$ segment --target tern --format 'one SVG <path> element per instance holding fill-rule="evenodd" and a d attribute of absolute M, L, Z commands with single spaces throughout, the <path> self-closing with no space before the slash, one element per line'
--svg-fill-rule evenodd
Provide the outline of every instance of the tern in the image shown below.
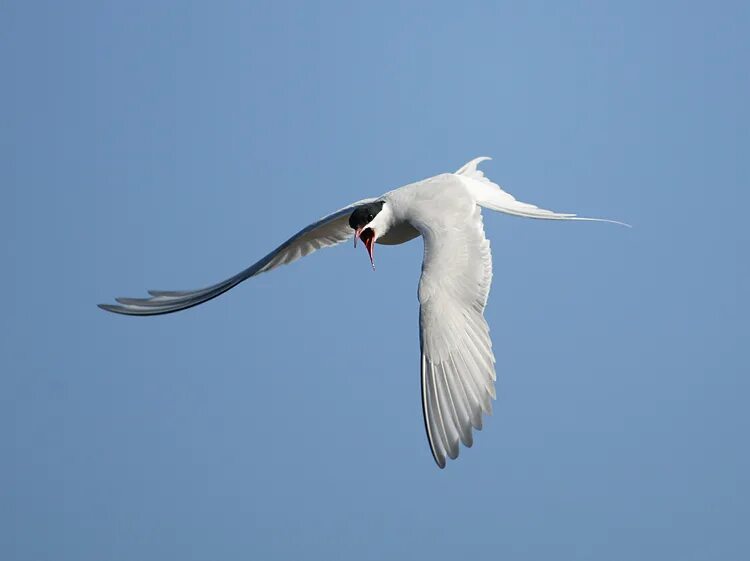
<path fill-rule="evenodd" d="M 460 441 L 468 448 L 474 443 L 472 429 L 482 430 L 483 414 L 491 415 L 495 396 L 495 361 L 488 326 L 484 316 L 493 273 L 490 246 L 483 229 L 482 208 L 517 216 L 537 219 L 595 221 L 627 225 L 613 220 L 580 217 L 574 214 L 553 212 L 519 201 L 485 176 L 477 164 L 491 158 L 481 157 L 469 162 L 454 173 L 445 173 L 403 186 L 378 197 L 357 201 L 305 227 L 260 260 L 232 277 L 206 288 L 189 291 L 149 291 L 149 298 L 116 298 L 117 304 L 99 304 L 100 308 L 114 313 L 138 316 L 151 316 L 181 311 L 211 300 L 248 279 L 294 261 L 324 247 L 329 247 L 354 238 L 354 246 L 360 239 L 367 251 L 374 270 L 374 244 L 397 245 L 421 236 L 424 243 L 422 270 L 418 288 L 421 363 L 421 394 L 423 418 L 432 456 L 439 467 L 445 468 L 446 458 L 458 458 Z"/>

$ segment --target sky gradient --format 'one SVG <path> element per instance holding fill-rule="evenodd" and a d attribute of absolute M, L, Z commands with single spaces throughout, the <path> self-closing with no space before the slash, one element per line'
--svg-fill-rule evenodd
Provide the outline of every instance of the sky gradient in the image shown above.
<path fill-rule="evenodd" d="M 746 209 L 750 206 L 750 9 L 747 2 L 510 3 L 28 2 L 6 0 L 0 4 L 0 243 L 4 305 L 0 325 L 0 558 L 6 561 L 321 559 L 704 560 L 745 560 L 750 549 L 749 265 Z M 531 221 L 485 212 L 485 230 L 492 244 L 495 276 L 486 314 L 497 355 L 498 401 L 473 447 L 441 471 L 433 464 L 421 419 L 416 296 L 422 241 L 378 249 L 378 270 L 373 274 L 364 249 L 342 245 L 250 281 L 210 303 L 170 317 L 128 318 L 103 313 L 95 304 L 156 289 L 192 289 L 216 282 L 242 269 L 309 222 L 343 205 L 464 164 L 481 154 L 494 157 L 482 169 L 520 200 L 558 211 L 623 220 L 635 226 Z"/>

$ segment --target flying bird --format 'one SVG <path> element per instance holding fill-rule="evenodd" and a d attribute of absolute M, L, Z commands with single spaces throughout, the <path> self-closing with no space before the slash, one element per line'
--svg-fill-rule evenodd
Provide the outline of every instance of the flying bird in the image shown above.
<path fill-rule="evenodd" d="M 290 263 L 313 252 L 354 238 L 354 245 L 360 239 L 367 251 L 374 270 L 374 244 L 398 245 L 422 235 L 424 243 L 422 271 L 418 289 L 421 363 L 421 391 L 423 418 L 432 455 L 440 469 L 446 466 L 446 458 L 457 459 L 460 441 L 469 448 L 473 443 L 472 429 L 482 430 L 483 414 L 491 415 L 495 389 L 495 361 L 487 323 L 483 315 L 491 285 L 492 269 L 490 246 L 483 229 L 482 208 L 517 216 L 537 219 L 599 221 L 627 225 L 613 220 L 579 217 L 574 214 L 558 213 L 519 201 L 487 178 L 476 166 L 488 157 L 480 157 L 469 162 L 454 173 L 446 173 L 403 186 L 378 197 L 357 201 L 308 225 L 260 260 L 232 277 L 203 289 L 188 291 L 149 291 L 149 298 L 116 298 L 117 304 L 99 304 L 100 308 L 114 313 L 139 316 L 151 316 L 181 311 L 211 300 L 250 278 Z"/>

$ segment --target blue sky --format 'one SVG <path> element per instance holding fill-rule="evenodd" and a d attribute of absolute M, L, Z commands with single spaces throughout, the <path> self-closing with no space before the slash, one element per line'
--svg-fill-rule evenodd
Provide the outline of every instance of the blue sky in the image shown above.
<path fill-rule="evenodd" d="M 1 289 L 6 298 L 0 328 L 0 558 L 5 560 L 416 559 L 501 558 L 523 560 L 742 559 L 748 554 L 750 513 L 748 231 L 750 160 L 749 4 L 740 2 L 374 3 L 6 2 L 0 5 L 0 189 Z M 626 220 L 634 229 L 590 223 L 541 223 L 486 212 L 485 227 L 493 248 L 495 275 L 487 313 L 498 361 L 498 402 L 473 447 L 442 471 L 435 468 L 425 439 L 419 400 L 417 300 L 421 242 L 379 249 L 375 274 L 362 248 L 337 247 L 245 284 L 219 299 L 178 315 L 146 319 L 109 316 L 94 306 L 117 295 L 138 296 L 148 289 L 196 288 L 238 272 L 309 221 L 348 203 L 458 166 L 477 155 L 493 156 L 484 171 L 519 198 L 551 209 Z"/>

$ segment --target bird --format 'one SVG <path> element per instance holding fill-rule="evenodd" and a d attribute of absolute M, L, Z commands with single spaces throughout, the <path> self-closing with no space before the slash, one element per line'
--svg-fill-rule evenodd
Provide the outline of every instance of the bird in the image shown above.
<path fill-rule="evenodd" d="M 444 173 L 403 186 L 377 197 L 354 202 L 306 226 L 260 260 L 233 276 L 213 285 L 198 290 L 180 291 L 149 290 L 146 298 L 115 298 L 117 304 L 99 304 L 100 308 L 109 312 L 134 316 L 153 316 L 181 311 L 209 301 L 248 279 L 293 262 L 318 250 L 353 239 L 355 247 L 361 240 L 375 269 L 374 245 L 398 245 L 422 236 L 424 249 L 421 275 L 418 288 L 420 343 L 421 404 L 425 429 L 432 457 L 439 468 L 445 468 L 447 458 L 457 459 L 461 442 L 466 448 L 473 445 L 473 429 L 482 430 L 484 415 L 491 415 L 496 383 L 495 359 L 487 321 L 484 316 L 493 274 L 490 244 L 484 233 L 482 209 L 533 219 L 606 222 L 630 226 L 616 220 L 582 217 L 575 214 L 554 212 L 520 201 L 484 175 L 477 165 L 492 158 L 480 157 L 470 161 L 453 173 Z"/>

